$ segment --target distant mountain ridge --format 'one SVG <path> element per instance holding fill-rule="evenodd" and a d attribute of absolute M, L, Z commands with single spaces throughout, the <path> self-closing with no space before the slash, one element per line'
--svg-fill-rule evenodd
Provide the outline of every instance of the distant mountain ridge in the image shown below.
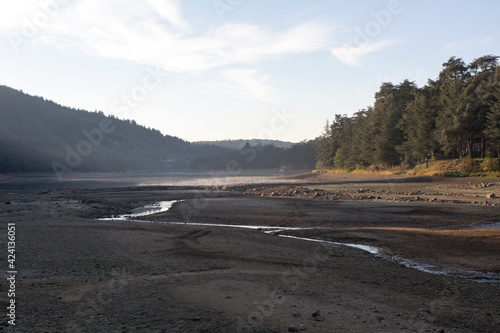
<path fill-rule="evenodd" d="M 297 143 L 277 140 L 248 139 L 237 139 L 235 140 L 228 140 L 206 141 L 197 141 L 192 143 L 197 144 L 205 144 L 217 146 L 231 149 L 240 150 L 244 148 L 247 143 L 251 146 L 255 147 L 259 145 L 264 146 L 271 145 L 277 148 L 283 148 L 288 149 Z"/>

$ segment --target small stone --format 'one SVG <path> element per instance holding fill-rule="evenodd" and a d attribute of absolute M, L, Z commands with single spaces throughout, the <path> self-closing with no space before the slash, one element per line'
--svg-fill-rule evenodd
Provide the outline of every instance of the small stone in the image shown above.
<path fill-rule="evenodd" d="M 7 205 L 10 205 L 11 203 L 12 202 L 8 201 L 4 203 Z"/>
<path fill-rule="evenodd" d="M 493 199 L 497 196 L 493 193 L 489 193 L 491 194 L 487 194 L 486 197 L 488 199 Z"/>
<path fill-rule="evenodd" d="M 302 325 L 299 325 L 299 329 L 302 331 L 305 331 L 306 330 L 306 326 L 304 324 L 300 324 Z"/>
<path fill-rule="evenodd" d="M 317 310 L 316 311 L 312 313 L 312 317 L 317 317 L 321 316 L 321 312 L 319 309 Z"/>
<path fill-rule="evenodd" d="M 300 331 L 298 327 L 294 325 L 290 325 L 288 328 L 288 332 L 298 332 Z"/>

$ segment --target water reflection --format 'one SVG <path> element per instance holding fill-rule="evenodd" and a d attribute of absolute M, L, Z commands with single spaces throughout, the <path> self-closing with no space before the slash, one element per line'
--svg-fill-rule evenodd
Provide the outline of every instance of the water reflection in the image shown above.
<path fill-rule="evenodd" d="M 3 176 L 0 179 L 0 192 L 27 194 L 35 194 L 50 190 L 63 189 L 85 189 L 108 188 L 143 186 L 199 186 L 220 185 L 267 183 L 277 183 L 281 182 L 280 178 L 285 174 L 272 170 L 245 170 L 237 175 L 230 175 L 226 172 L 156 172 L 100 173 L 76 173 L 66 175 L 63 179 L 59 179 L 53 174 L 35 174 Z M 285 175 L 291 175 L 307 171 L 288 171 Z"/>

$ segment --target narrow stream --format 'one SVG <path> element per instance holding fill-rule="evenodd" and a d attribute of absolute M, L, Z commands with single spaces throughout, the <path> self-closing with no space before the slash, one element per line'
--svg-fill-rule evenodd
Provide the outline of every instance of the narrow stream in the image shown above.
<path fill-rule="evenodd" d="M 382 248 L 361 244 L 334 242 L 325 240 L 310 238 L 298 237 L 290 235 L 280 234 L 284 231 L 292 231 L 322 229 L 333 229 L 329 227 L 289 227 L 221 224 L 194 222 L 173 222 L 163 221 L 141 220 L 135 218 L 142 217 L 168 211 L 176 202 L 181 202 L 181 200 L 159 202 L 134 209 L 131 213 L 109 218 L 100 218 L 96 220 L 105 221 L 127 221 L 145 223 L 155 223 L 192 226 L 216 227 L 237 228 L 256 230 L 279 237 L 288 238 L 304 241 L 314 242 L 344 246 L 359 249 L 370 253 L 378 257 L 397 263 L 406 267 L 430 274 L 443 275 L 459 278 L 481 283 L 488 283 L 496 285 L 500 285 L 500 276 L 493 273 L 486 273 L 470 270 L 448 269 L 430 264 L 422 263 L 401 257 L 393 254 Z M 493 225 L 475 226 L 484 228 L 499 227 L 499 223 L 494 223 Z"/>
<path fill-rule="evenodd" d="M 171 201 L 163 201 L 147 205 L 133 209 L 130 214 L 124 214 L 117 217 L 103 218 L 96 219 L 98 220 L 109 221 L 119 221 L 130 220 L 134 218 L 151 215 L 167 211 L 171 208 L 174 203 L 179 202 L 179 200 L 175 200 Z"/>

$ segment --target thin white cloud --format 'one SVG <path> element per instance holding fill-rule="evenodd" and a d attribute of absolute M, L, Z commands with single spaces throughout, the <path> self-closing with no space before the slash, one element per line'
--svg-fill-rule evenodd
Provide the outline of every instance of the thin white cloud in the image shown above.
<path fill-rule="evenodd" d="M 178 1 L 153 0 L 146 0 L 146 2 L 150 4 L 153 10 L 157 12 L 160 17 L 165 20 L 172 24 L 175 28 L 182 30 L 188 30 L 189 26 L 188 22 L 184 19 L 181 13 L 180 5 Z"/>
<path fill-rule="evenodd" d="M 495 40 L 495 38 L 488 36 L 484 36 L 486 37 L 478 37 L 464 41 L 460 42 L 456 41 L 448 44 L 446 45 L 446 49 L 459 49 L 467 47 L 478 46 L 482 45 L 487 44 Z"/>
<path fill-rule="evenodd" d="M 344 46 L 331 48 L 330 51 L 337 59 L 346 65 L 351 66 L 360 66 L 362 58 L 366 56 L 371 53 L 378 51 L 397 42 L 394 40 L 383 40 L 385 41 L 373 42 L 367 42 L 362 44 L 357 47 L 350 45 L 346 45 Z"/>
<path fill-rule="evenodd" d="M 40 6 L 37 2 L 28 0 L 19 0 L 17 1 L 9 2 L 3 5 L 4 8 L 0 11 L 0 31 L 7 32 L 12 32 L 16 30 L 20 30 L 26 22 L 32 20 L 33 16 L 36 12 L 41 10 Z"/>
<path fill-rule="evenodd" d="M 116 59 L 123 59 L 154 66 L 158 66 L 168 71 L 197 73 L 222 66 L 248 64 L 270 56 L 294 53 L 305 53 L 323 49 L 328 45 L 331 31 L 324 25 L 316 23 L 304 23 L 277 33 L 251 24 L 237 23 L 229 23 L 207 31 L 198 31 L 188 23 L 182 14 L 179 4 L 176 0 L 147 0 L 147 5 L 141 0 L 129 0 L 126 5 L 117 0 L 75 0 L 71 5 L 67 5 L 50 17 L 50 22 L 41 29 L 35 38 L 27 38 L 28 43 L 41 43 L 62 48 L 76 48 L 84 50 L 91 55 Z M 0 26 L 0 33 L 12 33 L 13 27 Z M 18 34 L 22 37 L 20 29 Z"/>
<path fill-rule="evenodd" d="M 222 71 L 222 76 L 227 80 L 235 84 L 235 90 L 240 93 L 259 100 L 273 104 L 279 104 L 279 100 L 275 93 L 275 88 L 266 85 L 268 78 L 266 75 L 260 75 L 257 69 L 243 69 L 239 68 L 237 69 L 228 69 Z"/>

